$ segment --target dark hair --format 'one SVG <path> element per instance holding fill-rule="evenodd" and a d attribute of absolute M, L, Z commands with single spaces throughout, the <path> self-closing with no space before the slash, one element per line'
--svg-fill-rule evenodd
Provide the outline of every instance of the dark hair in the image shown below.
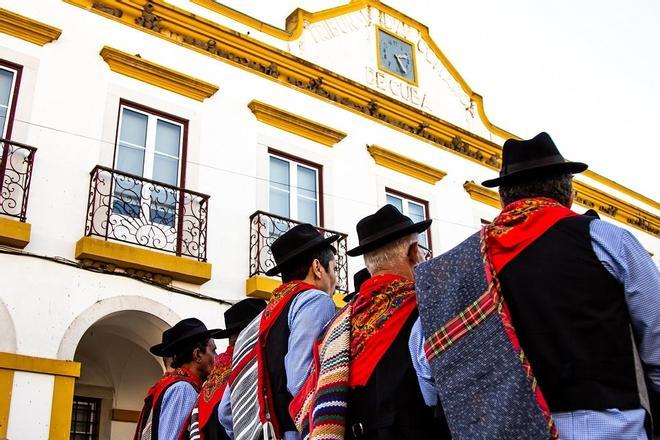
<path fill-rule="evenodd" d="M 284 283 L 296 280 L 302 280 L 306 278 L 313 260 L 317 259 L 327 272 L 330 266 L 330 261 L 334 259 L 336 251 L 333 246 L 327 246 L 305 255 L 291 262 L 291 264 L 283 270 L 281 276 Z"/>
<path fill-rule="evenodd" d="M 553 199 L 565 206 L 569 207 L 572 193 L 572 183 L 573 175 L 568 173 L 545 177 L 522 183 L 504 184 L 499 187 L 499 193 L 504 206 L 524 198 L 545 197 Z"/>
<path fill-rule="evenodd" d="M 195 349 L 200 349 L 201 351 L 205 351 L 210 341 L 210 337 L 206 339 L 201 341 L 198 340 L 194 342 L 189 343 L 180 348 L 177 353 L 173 355 L 171 362 L 171 367 L 176 369 L 187 363 L 191 362 L 193 359 L 193 353 Z"/>

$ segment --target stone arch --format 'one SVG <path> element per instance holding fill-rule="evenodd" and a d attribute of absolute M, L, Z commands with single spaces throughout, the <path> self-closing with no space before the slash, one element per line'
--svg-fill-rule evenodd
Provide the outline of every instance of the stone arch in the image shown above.
<path fill-rule="evenodd" d="M 12 317 L 5 303 L 0 299 L 0 335 L 3 335 L 0 339 L 0 352 L 11 353 L 16 353 L 17 345 L 15 327 Z"/>
<path fill-rule="evenodd" d="M 133 311 L 146 313 L 162 320 L 166 327 L 170 327 L 180 320 L 179 315 L 169 308 L 153 300 L 138 296 L 116 296 L 99 301 L 85 310 L 75 318 L 65 333 L 60 343 L 58 350 L 57 358 L 65 360 L 73 360 L 77 347 L 86 331 L 93 325 L 100 320 L 119 313 Z"/>

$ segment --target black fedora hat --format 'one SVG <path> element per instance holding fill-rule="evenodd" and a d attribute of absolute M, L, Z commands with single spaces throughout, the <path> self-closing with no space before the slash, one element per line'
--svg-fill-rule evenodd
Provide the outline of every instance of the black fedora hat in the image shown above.
<path fill-rule="evenodd" d="M 186 344 L 197 341 L 202 341 L 209 338 L 216 338 L 221 329 L 207 329 L 203 322 L 196 318 L 188 318 L 178 322 L 175 326 L 164 331 L 162 337 L 162 343 L 150 347 L 150 352 L 155 355 L 160 356 L 167 357 L 175 355 L 177 350 Z"/>
<path fill-rule="evenodd" d="M 365 267 L 359 271 L 355 273 L 353 277 L 354 285 L 354 291 L 344 296 L 343 299 L 346 302 L 350 301 L 354 297 L 359 293 L 360 288 L 363 283 L 371 277 L 371 275 L 367 269 Z"/>
<path fill-rule="evenodd" d="M 217 339 L 227 338 L 242 331 L 250 322 L 264 310 L 267 304 L 264 300 L 253 298 L 248 298 L 242 300 L 228 308 L 224 313 L 225 324 L 226 328 L 218 333 L 215 337 Z"/>
<path fill-rule="evenodd" d="M 277 275 L 293 261 L 302 256 L 325 246 L 329 246 L 339 238 L 339 235 L 334 234 L 326 238 L 311 224 L 300 224 L 292 228 L 273 242 L 271 249 L 276 265 L 272 268 L 265 272 L 267 276 Z"/>
<path fill-rule="evenodd" d="M 565 160 L 548 134 L 543 131 L 531 139 L 525 140 L 508 139 L 503 146 L 502 167 L 498 178 L 487 180 L 481 183 L 486 187 L 495 187 L 502 184 L 515 183 L 521 183 L 531 179 L 565 173 L 579 173 L 585 171 L 589 165 L 579 162 L 569 162 Z"/>
<path fill-rule="evenodd" d="M 381 208 L 375 213 L 366 217 L 359 221 L 356 228 L 360 245 L 346 252 L 350 256 L 356 256 L 365 254 L 387 243 L 412 233 L 420 233 L 427 229 L 433 220 L 428 219 L 415 223 L 408 217 L 402 214 L 397 208 L 389 203 Z"/>

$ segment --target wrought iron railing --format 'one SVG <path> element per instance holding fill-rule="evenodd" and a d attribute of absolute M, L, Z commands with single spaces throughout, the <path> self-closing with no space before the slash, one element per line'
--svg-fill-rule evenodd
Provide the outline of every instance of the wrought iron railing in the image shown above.
<path fill-rule="evenodd" d="M 115 240 L 194 258 L 200 261 L 206 261 L 208 195 L 203 194 L 97 165 L 91 172 L 85 235 L 102 237 L 106 240 Z"/>
<path fill-rule="evenodd" d="M 37 149 L 34 147 L 5 139 L 0 139 L 0 214 L 18 218 L 21 222 L 25 222 L 30 186 L 31 177 L 35 154 Z"/>
<path fill-rule="evenodd" d="M 276 265 L 271 250 L 272 243 L 280 236 L 294 226 L 302 223 L 291 219 L 261 211 L 257 211 L 250 216 L 250 276 L 261 275 Z M 341 236 L 333 245 L 337 250 L 337 290 L 345 293 L 349 292 L 348 278 L 347 234 L 337 232 L 318 227 L 319 232 L 325 236 L 336 234 Z"/>

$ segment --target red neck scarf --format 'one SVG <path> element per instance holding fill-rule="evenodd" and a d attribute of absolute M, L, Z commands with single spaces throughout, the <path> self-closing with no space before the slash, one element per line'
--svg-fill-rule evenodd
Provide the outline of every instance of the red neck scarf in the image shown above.
<path fill-rule="evenodd" d="M 234 346 L 232 343 L 222 354 L 217 356 L 211 371 L 207 379 L 202 386 L 198 400 L 199 420 L 199 431 L 201 432 L 209 420 L 222 397 L 231 372 L 231 365 Z"/>
<path fill-rule="evenodd" d="M 351 330 L 351 348 L 350 387 L 364 386 L 382 357 L 389 348 L 403 326 L 416 306 L 416 301 L 413 281 L 403 277 L 391 274 L 384 274 L 375 276 L 364 282 L 357 297 L 352 303 Z"/>
<path fill-rule="evenodd" d="M 497 218 L 489 225 L 485 229 L 488 251 L 488 257 L 496 272 L 500 272 L 504 266 L 544 233 L 558 221 L 564 218 L 577 215 L 577 214 L 554 200 L 547 198 L 529 198 L 517 201 L 506 206 Z"/>
<path fill-rule="evenodd" d="M 185 381 L 191 384 L 198 393 L 202 384 L 201 379 L 187 368 L 180 367 L 174 370 L 166 372 L 149 390 L 145 399 L 145 403 L 138 419 L 134 440 L 140 440 L 144 426 L 147 421 L 150 413 L 154 411 L 159 403 L 161 397 L 168 387 L 173 384 L 180 381 Z M 154 413 L 152 417 L 156 417 L 159 415 Z"/>

